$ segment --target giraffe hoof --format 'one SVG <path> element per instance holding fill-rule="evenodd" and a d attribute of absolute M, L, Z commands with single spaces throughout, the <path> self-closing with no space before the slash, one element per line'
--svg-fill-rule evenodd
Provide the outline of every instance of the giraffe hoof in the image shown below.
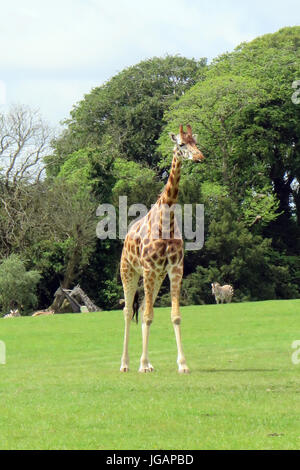
<path fill-rule="evenodd" d="M 154 368 L 150 365 L 147 367 L 140 367 L 139 372 L 142 373 L 153 372 L 154 370 Z"/>
<path fill-rule="evenodd" d="M 178 373 L 183 374 L 190 374 L 190 371 L 188 367 L 184 367 L 186 368 L 180 368 L 178 371 Z"/>
<path fill-rule="evenodd" d="M 120 372 L 129 372 L 129 368 L 127 367 L 121 367 L 120 370 Z"/>

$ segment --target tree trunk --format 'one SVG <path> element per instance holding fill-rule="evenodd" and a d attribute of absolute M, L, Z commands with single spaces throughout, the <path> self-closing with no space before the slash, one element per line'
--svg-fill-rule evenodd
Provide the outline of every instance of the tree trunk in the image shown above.
<path fill-rule="evenodd" d="M 76 246 L 73 251 L 69 259 L 64 276 L 64 278 L 62 282 L 62 287 L 65 289 L 70 289 L 75 280 L 78 273 L 78 268 L 80 261 L 80 255 L 78 247 Z"/>

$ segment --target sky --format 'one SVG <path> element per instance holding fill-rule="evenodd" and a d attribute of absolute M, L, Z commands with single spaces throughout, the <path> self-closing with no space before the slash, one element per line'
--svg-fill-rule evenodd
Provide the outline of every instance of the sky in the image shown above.
<path fill-rule="evenodd" d="M 1 2 L 0 33 L 0 112 L 6 111 L 11 104 L 24 104 L 39 110 L 46 121 L 55 126 L 68 117 L 72 107 L 96 86 L 100 85 L 125 68 L 151 57 L 178 54 L 190 58 L 207 57 L 209 61 L 220 54 L 232 50 L 243 41 L 249 41 L 264 34 L 274 32 L 285 26 L 300 25 L 300 0 L 110 0 L 14 0 L 8 2 Z"/>

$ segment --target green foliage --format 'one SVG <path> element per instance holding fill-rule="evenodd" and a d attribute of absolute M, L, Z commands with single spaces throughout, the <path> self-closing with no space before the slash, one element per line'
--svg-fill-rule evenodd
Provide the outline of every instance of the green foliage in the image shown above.
<path fill-rule="evenodd" d="M 300 26 L 288 28 L 283 28 L 276 33 L 262 36 L 249 43 L 242 44 L 232 53 L 223 55 L 216 60 L 209 72 L 210 77 L 215 75 L 222 76 L 229 73 L 259 80 L 261 88 L 264 93 L 264 98 L 258 106 L 251 106 L 240 116 L 242 124 L 246 130 L 241 137 L 241 145 L 243 146 L 245 155 L 255 155 L 255 160 L 263 161 L 265 166 L 261 168 L 259 176 L 272 182 L 273 187 L 280 204 L 278 210 L 281 214 L 277 221 L 278 226 L 282 224 L 286 227 L 291 224 L 292 205 L 290 203 L 292 198 L 296 207 L 296 212 L 299 213 L 299 203 L 295 181 L 300 181 L 300 107 L 292 102 L 292 81 L 299 79 L 300 59 Z M 298 216 L 298 227 L 300 224 L 300 220 Z"/>
<path fill-rule="evenodd" d="M 242 203 L 242 207 L 243 219 L 246 225 L 251 227 L 256 221 L 258 216 L 260 217 L 259 221 L 261 226 L 267 225 L 278 217 L 279 202 L 276 198 L 271 189 L 267 187 L 262 188 L 262 193 L 258 193 L 252 190 L 247 190 L 245 197 Z"/>
<path fill-rule="evenodd" d="M 78 151 L 71 154 L 61 167 L 57 177 L 68 181 L 69 183 L 82 190 L 91 189 L 91 163 L 92 151 L 89 151 L 89 149 L 82 149 Z"/>
<path fill-rule="evenodd" d="M 111 280 L 109 280 L 109 279 L 105 281 L 105 287 L 103 288 L 102 295 L 102 304 L 106 306 L 107 309 L 121 308 L 119 303 L 120 299 L 122 299 L 124 295 L 122 286 L 119 284 L 115 278 Z"/>
<path fill-rule="evenodd" d="M 16 308 L 21 309 L 27 312 L 29 308 L 36 306 L 37 302 L 36 288 L 40 278 L 40 273 L 35 270 L 27 271 L 24 263 L 18 255 L 12 254 L 1 262 L 0 267 L 0 303 L 2 312 L 6 312 L 11 308 Z"/>
<path fill-rule="evenodd" d="M 122 288 L 119 277 L 119 265 L 122 247 L 122 243 L 118 240 L 101 240 L 97 239 L 94 251 L 90 258 L 89 263 L 80 274 L 80 285 L 95 302 L 98 305 L 103 308 L 109 308 L 116 307 L 115 301 L 123 297 Z M 121 295 L 116 299 L 119 294 Z"/>
<path fill-rule="evenodd" d="M 137 203 L 144 204 L 148 209 L 154 203 L 162 187 L 162 183 L 158 179 L 156 173 L 148 167 L 144 168 L 138 163 L 119 158 L 116 158 L 114 165 L 114 171 L 116 182 L 112 189 L 113 202 L 116 206 L 119 200 L 119 196 L 128 196 L 128 205 Z"/>
<path fill-rule="evenodd" d="M 104 153 L 98 148 L 92 149 L 87 148 L 78 150 L 67 157 L 56 178 L 66 181 L 69 186 L 73 186 L 80 194 L 88 191 L 93 192 L 98 202 L 112 203 L 117 207 L 120 196 L 128 196 L 128 204 L 138 203 L 142 203 L 149 207 L 161 189 L 162 185 L 157 176 L 154 170 L 148 167 L 144 167 L 136 162 L 121 158 L 114 158 L 110 157 Z"/>
<path fill-rule="evenodd" d="M 116 183 L 116 178 L 114 168 L 114 158 L 101 148 L 87 148 L 81 149 L 69 155 L 61 166 L 58 173 L 57 178 L 68 183 L 68 185 L 73 187 L 80 194 L 84 197 L 84 193 L 93 193 L 98 202 L 109 202 L 111 198 L 112 186 Z"/>

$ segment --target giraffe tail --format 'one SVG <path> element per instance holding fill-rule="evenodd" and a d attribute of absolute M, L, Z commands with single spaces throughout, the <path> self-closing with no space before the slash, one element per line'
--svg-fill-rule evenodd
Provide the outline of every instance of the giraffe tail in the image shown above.
<path fill-rule="evenodd" d="M 135 318 L 136 323 L 138 323 L 139 304 L 139 297 L 138 292 L 136 292 L 134 297 L 133 306 L 133 310 L 132 321 Z"/>

